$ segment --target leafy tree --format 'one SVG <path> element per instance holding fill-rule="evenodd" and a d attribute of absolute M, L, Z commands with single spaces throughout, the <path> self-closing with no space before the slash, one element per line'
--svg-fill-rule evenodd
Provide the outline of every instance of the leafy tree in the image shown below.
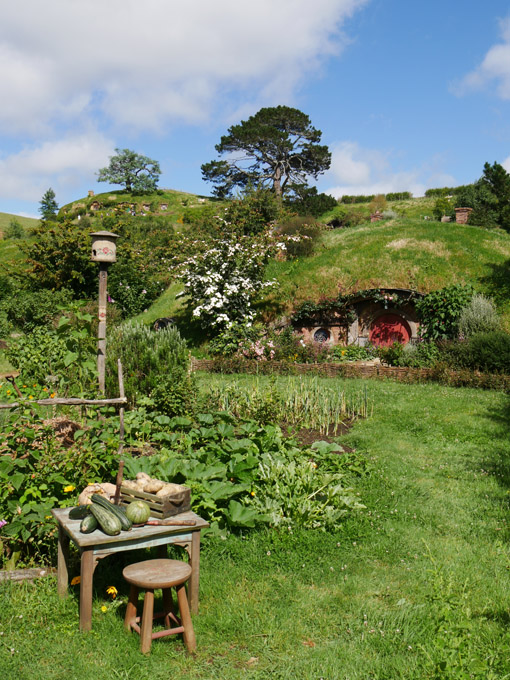
<path fill-rule="evenodd" d="M 270 187 L 279 199 L 287 193 L 292 184 L 306 184 L 307 177 L 316 177 L 330 167 L 331 157 L 328 147 L 319 144 L 322 132 L 313 127 L 308 116 L 297 109 L 284 106 L 263 108 L 249 119 L 231 127 L 215 147 L 220 156 L 227 155 L 226 159 L 207 163 L 202 166 L 203 179 L 216 185 L 214 191 L 218 197 L 230 196 L 236 187 L 256 186 Z"/>
<path fill-rule="evenodd" d="M 492 193 L 497 198 L 497 220 L 500 227 L 510 231 L 510 175 L 503 166 L 496 162 L 492 166 L 486 162 L 484 166 L 484 173 L 482 177 L 479 181 L 480 185 Z"/>
<path fill-rule="evenodd" d="M 55 290 L 66 288 L 72 291 L 75 297 L 88 297 L 94 294 L 97 289 L 97 265 L 90 260 L 90 240 L 83 232 L 81 227 L 69 221 L 51 223 L 49 230 L 47 225 L 41 223 L 33 232 L 34 239 L 29 242 L 23 242 L 20 246 L 25 255 L 28 266 L 25 276 L 29 286 L 33 289 L 45 288 Z"/>
<path fill-rule="evenodd" d="M 55 193 L 51 187 L 44 194 L 40 202 L 39 212 L 41 213 L 43 220 L 50 220 L 56 216 L 58 209 L 58 204 L 56 201 L 56 197 Z"/>
<path fill-rule="evenodd" d="M 293 196 L 288 199 L 287 204 L 291 209 L 296 211 L 299 215 L 312 216 L 316 218 L 338 206 L 338 201 L 333 196 L 323 193 L 318 193 L 317 188 L 304 185 L 292 185 Z"/>
<path fill-rule="evenodd" d="M 116 148 L 115 150 L 117 155 L 110 157 L 110 163 L 108 167 L 103 168 L 98 171 L 98 182 L 107 182 L 111 184 L 122 184 L 129 193 L 151 193 L 157 189 L 157 185 L 161 171 L 158 162 L 128 149 L 122 149 Z"/>
<path fill-rule="evenodd" d="M 441 196 L 436 199 L 433 209 L 433 214 L 435 218 L 439 221 L 444 216 L 448 216 L 452 218 L 455 216 L 454 205 L 452 199 L 445 196 Z"/>
<path fill-rule="evenodd" d="M 498 226 L 510 232 L 510 175 L 500 163 L 494 162 L 494 164 L 485 163 L 483 176 L 474 184 L 465 186 L 457 193 L 456 202 L 457 206 L 465 206 L 473 209 L 469 219 L 469 223 L 487 227 L 494 227 Z"/>

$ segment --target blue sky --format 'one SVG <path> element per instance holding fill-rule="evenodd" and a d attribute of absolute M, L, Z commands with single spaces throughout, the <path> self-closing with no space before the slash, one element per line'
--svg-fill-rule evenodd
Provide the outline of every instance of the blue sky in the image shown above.
<path fill-rule="evenodd" d="M 319 179 L 318 189 L 334 195 L 410 190 L 417 197 L 430 187 L 469 183 L 481 176 L 484 162 L 501 162 L 510 172 L 510 0 L 458 0 L 415 2 L 388 0 L 259 0 L 255 3 L 242 0 L 72 0 L 25 0 L 3 5 L 0 27 L 0 212 L 37 216 L 41 195 L 52 186 L 61 205 L 85 195 L 87 190 L 108 191 L 107 184 L 97 184 L 95 172 L 107 164 L 116 147 L 130 148 L 159 161 L 163 170 L 159 186 L 208 195 L 211 187 L 201 180 L 200 164 L 216 158 L 214 146 L 230 125 L 248 117 L 264 106 L 285 105 L 297 107 L 309 115 L 333 154 L 331 170 Z"/>

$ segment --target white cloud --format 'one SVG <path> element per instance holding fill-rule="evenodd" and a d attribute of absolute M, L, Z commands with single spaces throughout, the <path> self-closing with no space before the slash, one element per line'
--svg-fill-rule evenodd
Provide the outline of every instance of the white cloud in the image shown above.
<path fill-rule="evenodd" d="M 408 171 L 401 171 L 393 169 L 391 154 L 382 152 L 376 149 L 367 149 L 352 141 L 344 141 L 331 146 L 332 156 L 331 167 L 321 183 L 324 187 L 328 181 L 331 185 L 323 191 L 339 199 L 342 195 L 361 195 L 384 194 L 392 192 L 409 191 L 416 197 L 422 196 L 428 187 L 456 186 L 456 179 L 448 174 L 442 172 L 438 169 L 441 159 L 435 158 L 418 168 L 414 168 Z"/>
<path fill-rule="evenodd" d="M 113 144 L 100 133 L 91 131 L 87 133 L 52 141 L 45 141 L 39 145 L 28 148 L 0 159 L 0 198 L 12 199 L 14 197 L 32 202 L 38 200 L 50 185 L 56 192 L 58 199 L 60 193 L 67 193 L 91 177 L 99 168 L 108 164 L 108 157 L 113 151 Z"/>
<path fill-rule="evenodd" d="M 506 171 L 510 173 L 510 156 L 509 156 L 502 162 L 502 166 L 504 167 Z"/>
<path fill-rule="evenodd" d="M 232 0 L 196 0 L 192 2 L 160 0 L 107 0 L 52 0 L 50 4 L 35 0 L 24 0 L 22 4 L 4 3 L 0 28 L 0 84 L 2 92 L 0 127 L 15 132 L 39 134 L 61 121 L 77 123 L 94 115 L 106 116 L 110 123 L 131 127 L 137 130 L 157 130 L 176 121 L 198 122 L 205 119 L 216 106 L 221 112 L 223 97 L 232 89 L 246 93 L 246 99 L 256 102 L 260 96 L 278 98 L 278 103 L 291 97 L 301 79 L 312 72 L 324 57 L 341 52 L 347 40 L 341 31 L 343 22 L 369 0 L 259 0 L 255 3 Z"/>
<path fill-rule="evenodd" d="M 482 62 L 478 67 L 466 75 L 459 84 L 452 89 L 460 95 L 472 90 L 481 89 L 489 86 L 495 83 L 496 91 L 498 96 L 503 99 L 510 99 L 510 17 L 500 21 L 500 29 L 503 42 L 495 45 L 489 49 Z"/>

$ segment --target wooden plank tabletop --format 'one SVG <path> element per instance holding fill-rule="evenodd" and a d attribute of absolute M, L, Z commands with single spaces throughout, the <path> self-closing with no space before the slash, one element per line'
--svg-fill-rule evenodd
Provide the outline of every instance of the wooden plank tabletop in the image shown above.
<path fill-rule="evenodd" d="M 80 533 L 81 520 L 75 520 L 69 519 L 70 508 L 58 508 L 51 510 L 52 514 L 75 544 L 81 548 L 88 548 L 99 545 L 103 546 L 108 544 L 131 543 L 153 537 L 194 532 L 210 525 L 192 511 L 181 513 L 171 518 L 181 520 L 194 520 L 195 524 L 180 526 L 157 526 L 152 525 L 139 527 L 134 527 L 129 531 L 122 531 L 116 536 L 109 536 L 98 529 L 89 534 Z"/>

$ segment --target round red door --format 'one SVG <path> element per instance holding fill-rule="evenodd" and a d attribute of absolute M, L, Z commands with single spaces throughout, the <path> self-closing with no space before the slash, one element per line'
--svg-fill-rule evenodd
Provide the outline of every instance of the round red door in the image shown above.
<path fill-rule="evenodd" d="M 408 323 L 401 317 L 396 314 L 389 313 L 382 315 L 376 319 L 372 325 L 369 337 L 370 343 L 377 346 L 387 346 L 391 345 L 395 342 L 406 344 L 410 339 L 412 334 Z"/>

